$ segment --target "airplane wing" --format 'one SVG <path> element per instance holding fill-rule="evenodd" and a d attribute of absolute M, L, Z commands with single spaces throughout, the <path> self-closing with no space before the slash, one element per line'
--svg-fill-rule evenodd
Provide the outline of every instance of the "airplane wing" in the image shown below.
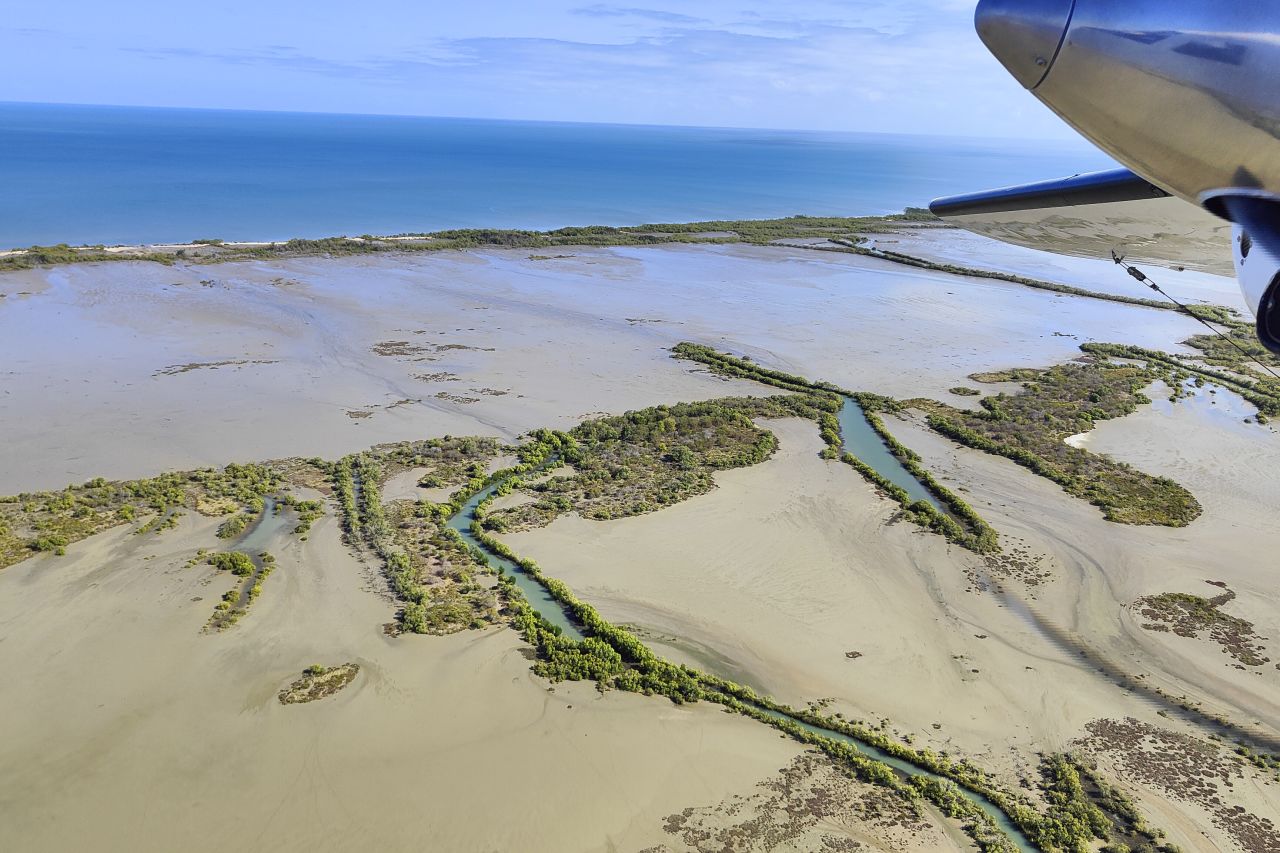
<path fill-rule="evenodd" d="M 1108 259 L 1112 250 L 1134 261 L 1230 276 L 1234 274 L 1230 223 L 1176 197 L 1126 169 L 1075 175 L 1067 178 L 938 199 L 929 205 L 932 213 L 964 229 L 1012 244 L 1073 256 Z"/>

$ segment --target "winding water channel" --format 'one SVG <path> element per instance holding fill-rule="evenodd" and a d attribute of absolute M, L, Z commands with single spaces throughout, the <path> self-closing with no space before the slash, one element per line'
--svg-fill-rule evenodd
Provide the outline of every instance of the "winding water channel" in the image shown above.
<path fill-rule="evenodd" d="M 948 514 L 948 509 L 918 480 L 912 475 L 892 453 L 870 423 L 861 405 L 852 397 L 845 397 L 843 405 L 838 415 L 842 449 L 854 455 L 869 465 L 894 484 L 906 490 L 912 501 L 924 500 L 944 514 Z"/>
<path fill-rule="evenodd" d="M 502 480 L 474 494 L 446 523 L 469 545 L 485 554 L 491 566 L 510 576 L 536 612 L 572 639 L 583 639 L 585 635 L 559 602 L 538 581 L 515 562 L 494 552 L 471 532 L 477 506 L 500 488 Z M 925 499 L 938 506 L 931 493 L 911 475 L 891 453 L 869 423 L 860 405 L 853 399 L 847 398 L 839 417 L 842 443 L 845 450 L 858 456 L 892 481 L 907 489 L 914 499 Z M 771 708 L 753 706 L 759 711 L 775 719 L 796 724 L 809 733 L 849 745 L 865 755 L 889 766 L 905 777 L 922 777 L 945 781 L 944 777 L 900 759 L 871 744 L 845 733 L 814 725 Z M 1000 809 L 984 796 L 956 785 L 955 790 L 980 808 L 1022 853 L 1036 853 L 1037 849 Z"/>
<path fill-rule="evenodd" d="M 584 635 L 558 601 L 535 579 L 515 562 L 494 552 L 472 534 L 471 525 L 475 518 L 476 507 L 500 488 L 501 480 L 474 494 L 447 522 L 447 526 L 458 532 L 466 543 L 484 553 L 490 565 L 504 573 L 510 575 L 535 611 L 551 624 L 559 628 L 563 634 L 576 640 L 584 639 Z"/>

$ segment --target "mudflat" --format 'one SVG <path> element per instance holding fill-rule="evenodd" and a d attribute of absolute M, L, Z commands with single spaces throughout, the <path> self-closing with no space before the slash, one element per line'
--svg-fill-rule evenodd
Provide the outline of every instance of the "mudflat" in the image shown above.
<path fill-rule="evenodd" d="M 963 849 L 969 840 L 930 806 L 910 816 L 803 745 L 705 702 L 692 705 L 536 677 L 521 637 L 501 625 L 439 637 L 387 634 L 396 610 L 378 565 L 343 543 L 333 503 L 305 539 L 283 532 L 264 545 L 277 566 L 243 620 L 224 632 L 201 632 L 228 578 L 194 557 L 217 544 L 217 521 L 193 513 L 159 536 L 124 525 L 0 570 L 0 663 L 12 688 L 0 693 L 0 847 L 25 850 L 297 849 L 700 850 L 731 837 L 745 850 L 808 850 L 829 836 L 880 849 Z M 1280 437 L 1234 395 L 1207 387 L 1174 404 L 1162 398 L 1071 440 L 1185 486 L 1204 510 L 1187 528 L 1121 525 L 1013 462 L 952 444 L 911 412 L 885 419 L 894 435 L 1001 533 L 1007 558 L 983 558 L 913 524 L 850 467 L 826 458 L 813 421 L 760 419 L 779 447 L 764 463 L 715 474 L 715 490 L 658 511 L 606 522 L 566 514 L 545 527 L 501 538 L 665 657 L 750 686 L 783 702 L 884 724 L 895 737 L 978 764 L 1012 788 L 1038 779 L 1039 752 L 1086 754 L 1185 850 L 1272 849 L 1280 813 L 1274 778 L 1169 705 L 1189 701 L 1265 739 L 1280 735 L 1279 618 L 1267 559 L 1280 545 L 1269 516 L 1279 501 Z M 944 399 L 973 372 L 1070 362 L 1084 341 L 1122 342 L 1175 353 L 1201 326 L 1179 314 L 903 267 L 871 258 L 773 245 L 576 249 L 549 260 L 504 250 L 168 267 L 140 262 L 58 267 L 0 275 L 1 494 L 240 461 L 340 455 L 385 442 L 453 435 L 492 436 L 511 444 L 527 431 L 664 403 L 779 392 L 671 358 L 670 346 L 685 339 L 751 357 L 757 364 L 892 397 Z M 1221 612 L 1249 625 L 1266 665 L 1242 663 L 1212 634 L 1158 629 L 1162 594 L 1222 596 Z M 350 685 L 313 702 L 282 705 L 276 696 L 314 665 L 360 667 Z M 975 239 L 940 229 L 911 236 L 913 253 L 983 265 Z M 384 499 L 445 501 L 448 488 L 418 486 L 413 468 L 386 483 Z M 782 826 L 764 821 L 806 790 L 808 802 L 838 803 Z M 1139 686 L 1118 684 L 1097 663 L 1127 672 Z M 1200 788 L 1186 784 L 1198 766 L 1213 771 Z M 1237 805 L 1248 815 L 1248 834 L 1229 818 Z M 1194 282 L 1209 299 L 1222 282 Z M 1002 269 L 1033 261 L 1000 255 Z"/>

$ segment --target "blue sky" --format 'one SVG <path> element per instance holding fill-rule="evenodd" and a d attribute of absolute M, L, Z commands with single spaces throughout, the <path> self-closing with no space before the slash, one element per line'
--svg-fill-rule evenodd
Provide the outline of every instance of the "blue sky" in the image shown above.
<path fill-rule="evenodd" d="M 684 3 L 479 0 L 365 0 L 340 4 L 325 0 L 216 0 L 190 5 L 157 0 L 59 0 L 11 4 L 0 29 L 0 100 L 457 116 L 499 118 L 920 133 L 1072 139 L 1071 131 L 1010 79 L 972 33 L 973 0 L 799 0 L 765 3 L 748 0 L 688 0 Z"/>

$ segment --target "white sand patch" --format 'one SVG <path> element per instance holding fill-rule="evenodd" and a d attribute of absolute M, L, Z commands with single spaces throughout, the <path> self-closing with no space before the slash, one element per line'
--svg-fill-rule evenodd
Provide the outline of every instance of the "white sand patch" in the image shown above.
<path fill-rule="evenodd" d="M 423 499 L 428 490 L 418 486 L 418 481 L 429 472 L 431 468 L 421 467 L 400 472 L 390 477 L 382 486 L 381 495 L 384 502 L 388 502 L 400 500 L 417 501 Z"/>
<path fill-rule="evenodd" d="M 1066 437 L 1063 441 L 1069 446 L 1081 449 L 1086 449 L 1088 445 L 1090 433 L 1080 433 Z"/>

